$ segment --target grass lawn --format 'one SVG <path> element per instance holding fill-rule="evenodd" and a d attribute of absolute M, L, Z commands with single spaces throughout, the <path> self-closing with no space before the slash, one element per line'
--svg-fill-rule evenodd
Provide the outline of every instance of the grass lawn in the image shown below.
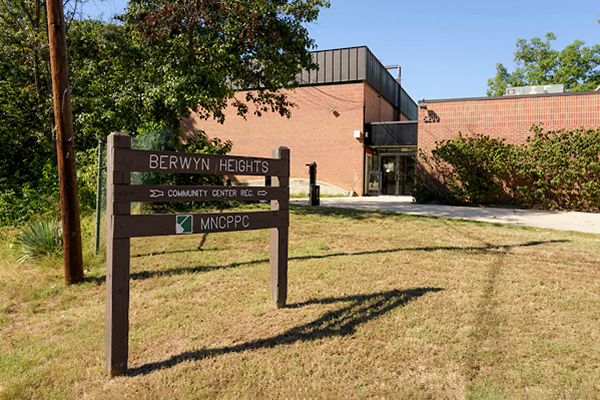
<path fill-rule="evenodd" d="M 516 227 L 384 213 L 294 206 L 291 212 L 288 307 L 278 310 L 270 305 L 268 250 L 268 230 L 188 236 L 132 239 L 129 374 L 108 380 L 103 361 L 105 272 L 103 256 L 93 256 L 92 220 L 85 219 L 86 283 L 65 288 L 60 258 L 17 264 L 9 248 L 12 231 L 0 232 L 0 398 L 104 399 L 221 398 L 268 399 L 453 398 L 494 399 L 598 398 L 600 394 L 600 270 L 598 261 L 599 235 Z"/>

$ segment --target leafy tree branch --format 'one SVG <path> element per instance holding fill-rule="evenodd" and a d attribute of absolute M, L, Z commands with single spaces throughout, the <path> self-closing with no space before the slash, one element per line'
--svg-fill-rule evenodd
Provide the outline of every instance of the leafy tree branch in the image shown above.
<path fill-rule="evenodd" d="M 551 42 L 557 39 L 555 33 L 547 33 L 544 40 L 536 37 L 528 41 L 521 39 L 517 41 L 514 61 L 518 66 L 511 74 L 501 62 L 496 65 L 496 76 L 488 80 L 487 96 L 500 96 L 505 94 L 507 87 L 534 85 L 565 84 L 565 90 L 575 92 L 593 90 L 600 85 L 600 45 L 597 44 L 591 47 L 586 47 L 584 41 L 576 40 L 562 50 L 553 49 Z"/>

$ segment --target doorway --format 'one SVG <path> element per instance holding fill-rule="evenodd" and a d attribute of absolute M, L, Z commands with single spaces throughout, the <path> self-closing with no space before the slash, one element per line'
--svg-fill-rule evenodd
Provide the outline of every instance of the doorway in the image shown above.
<path fill-rule="evenodd" d="M 384 154 L 380 154 L 380 166 L 379 170 L 381 174 L 380 193 L 386 195 L 411 195 L 414 181 L 415 160 L 413 155 L 401 154 Z"/>

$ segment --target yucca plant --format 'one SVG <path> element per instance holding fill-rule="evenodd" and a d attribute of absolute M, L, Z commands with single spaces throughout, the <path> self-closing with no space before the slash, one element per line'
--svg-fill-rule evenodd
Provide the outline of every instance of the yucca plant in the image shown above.
<path fill-rule="evenodd" d="M 15 238 L 15 246 L 19 257 L 18 261 L 22 262 L 28 259 L 35 258 L 41 256 L 59 253 L 62 249 L 62 229 L 60 225 L 55 219 L 48 218 L 44 218 L 31 223 L 18 234 Z"/>

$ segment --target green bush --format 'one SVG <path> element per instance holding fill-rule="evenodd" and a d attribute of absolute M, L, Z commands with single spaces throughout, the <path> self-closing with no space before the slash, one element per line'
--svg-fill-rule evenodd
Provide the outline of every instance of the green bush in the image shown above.
<path fill-rule="evenodd" d="M 519 163 L 515 164 L 515 170 L 526 183 L 517 188 L 517 197 L 521 202 L 545 208 L 596 211 L 600 210 L 600 130 L 582 129 L 571 131 L 560 131 L 544 132 L 540 126 L 531 128 L 535 135 L 529 138 L 519 155 Z"/>
<path fill-rule="evenodd" d="M 15 226 L 29 221 L 32 217 L 43 216 L 58 218 L 60 214 L 60 200 L 58 172 L 55 158 L 49 158 L 35 174 L 36 178 L 18 187 L 0 187 L 0 226 Z M 170 130 L 161 126 L 150 126 L 143 129 L 134 137 L 132 148 L 137 149 L 152 149 L 192 153 L 227 154 L 231 149 L 232 144 L 228 141 L 224 142 L 217 138 L 210 139 L 200 130 L 195 136 L 185 137 L 178 131 Z M 77 152 L 77 174 L 80 211 L 84 213 L 95 210 L 96 202 L 98 163 L 97 148 L 92 148 Z M 132 183 L 137 184 L 215 185 L 223 185 L 222 176 L 184 174 L 132 173 Z M 196 202 L 156 203 L 143 206 L 156 211 L 174 211 L 200 207 L 207 204 Z M 217 204 L 218 207 L 228 207 L 230 203 L 222 202 Z"/>
<path fill-rule="evenodd" d="M 62 230 L 58 222 L 52 218 L 44 218 L 29 224 L 15 237 L 15 246 L 19 259 L 19 263 L 29 259 L 47 255 L 58 254 L 62 249 Z"/>
<path fill-rule="evenodd" d="M 87 150 L 77 152 L 77 169 L 78 195 L 81 212 L 86 212 L 95 210 L 97 198 L 96 196 L 97 188 L 98 158 L 98 150 L 93 148 Z M 107 178 L 103 175 L 104 180 Z"/>
<path fill-rule="evenodd" d="M 42 216 L 56 218 L 60 215 L 60 197 L 58 171 L 55 158 L 46 160 L 40 171 L 36 172 L 36 179 L 18 186 L 6 188 L 0 192 L 0 226 L 14 226 L 25 223 L 32 218 Z M 80 208 L 82 212 L 94 210 L 96 200 L 97 168 L 97 149 L 91 149 L 77 152 L 77 171 Z"/>
<path fill-rule="evenodd" d="M 5 226 L 15 226 L 28 221 L 35 216 L 43 216 L 56 217 L 60 211 L 60 203 L 58 183 L 58 175 L 56 167 L 52 160 L 47 160 L 39 172 L 38 170 L 36 180 L 8 188 L 4 188 L 0 192 L 0 225 Z"/>
<path fill-rule="evenodd" d="M 466 204 L 475 205 L 500 203 L 548 209 L 561 209 L 595 211 L 600 210 L 600 130 L 584 130 L 544 132 L 541 126 L 531 127 L 533 134 L 524 145 L 510 145 L 501 140 L 482 135 L 465 137 L 460 134 L 458 138 L 436 143 L 436 148 L 429 154 L 420 153 L 418 179 L 414 191 L 416 202 L 429 202 L 436 201 L 451 204 Z"/>
<path fill-rule="evenodd" d="M 452 175 L 450 165 L 434 160 L 433 156 L 420 150 L 416 165 L 416 181 L 412 190 L 412 195 L 417 203 L 440 203 L 452 205 L 461 204 L 450 188 L 455 185 L 449 181 Z"/>
<path fill-rule="evenodd" d="M 512 168 L 515 157 L 515 146 L 506 144 L 504 139 L 497 139 L 482 135 L 466 137 L 459 132 L 458 138 L 436 143 L 436 147 L 428 157 L 421 151 L 419 177 L 415 190 L 415 198 L 417 202 L 438 201 L 453 204 L 474 204 L 511 203 L 512 197 L 509 183 L 514 179 L 514 172 Z"/>

